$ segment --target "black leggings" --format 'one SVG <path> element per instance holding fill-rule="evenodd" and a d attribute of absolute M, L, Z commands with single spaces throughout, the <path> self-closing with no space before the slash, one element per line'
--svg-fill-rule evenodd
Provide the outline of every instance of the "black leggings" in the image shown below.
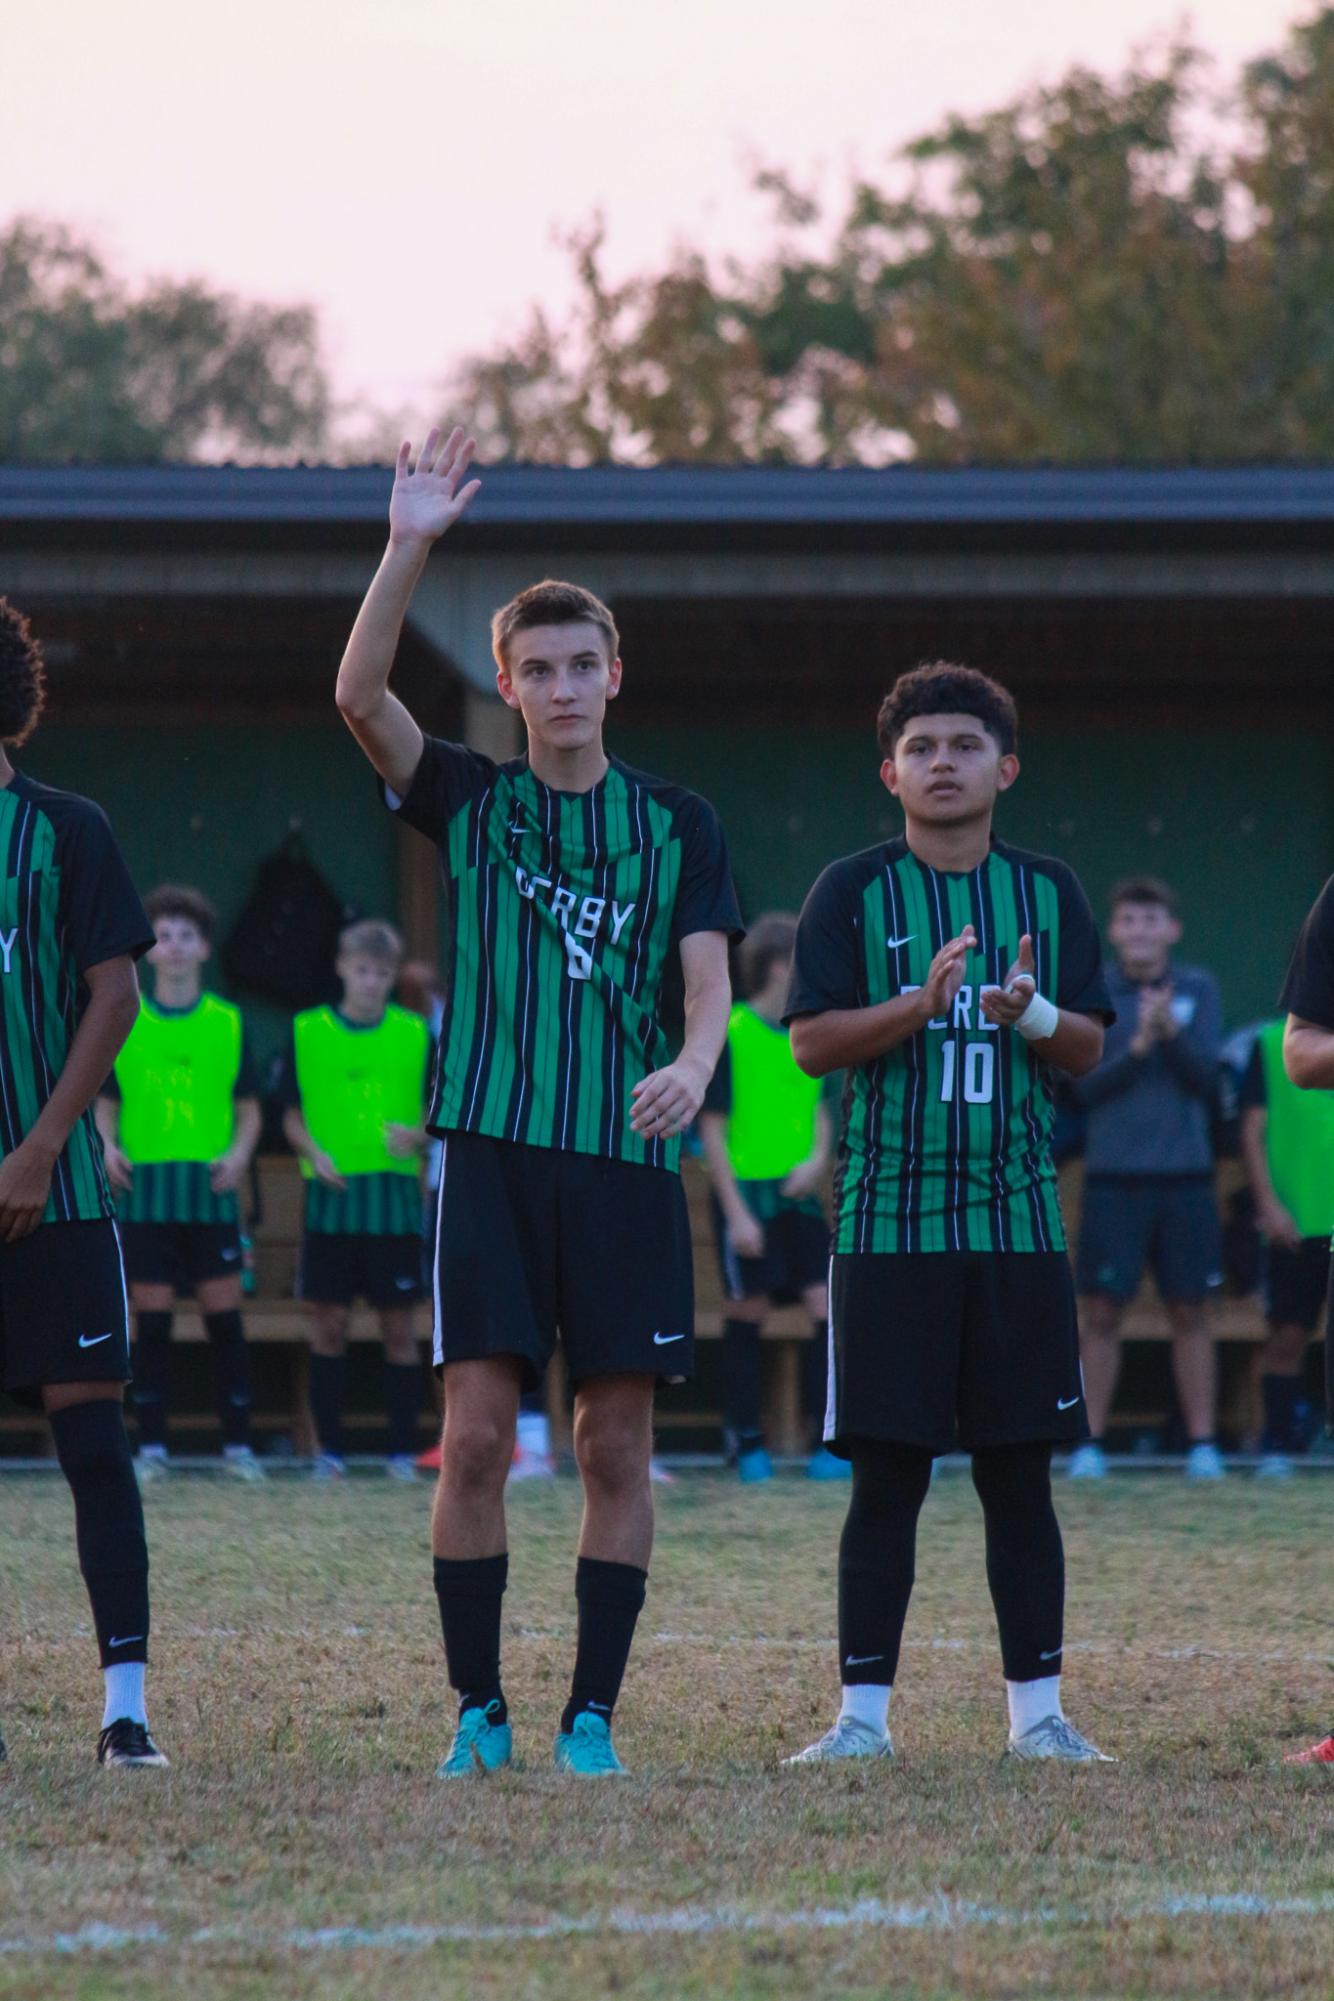
<path fill-rule="evenodd" d="M 917 1518 L 930 1485 L 932 1455 L 919 1447 L 864 1442 L 853 1448 L 853 1492 L 839 1550 L 839 1674 L 843 1683 L 893 1684 L 914 1577 Z M 1050 1492 L 1050 1443 L 993 1447 L 973 1454 L 973 1480 L 984 1510 L 988 1583 L 997 1615 L 1005 1677 L 1014 1681 L 1029 1681 L 1060 1673 L 1064 1591 L 1064 1552 Z"/>

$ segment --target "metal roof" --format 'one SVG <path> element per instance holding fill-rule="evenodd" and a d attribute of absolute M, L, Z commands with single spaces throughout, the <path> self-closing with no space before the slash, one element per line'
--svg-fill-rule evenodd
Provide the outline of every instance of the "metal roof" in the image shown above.
<path fill-rule="evenodd" d="M 483 469 L 484 487 L 468 518 L 479 527 L 743 525 L 782 526 L 1009 524 L 1310 524 L 1334 521 L 1334 466 L 1164 469 L 1034 468 L 958 469 L 807 469 L 780 467 L 553 468 L 509 464 Z M 189 523 L 378 524 L 384 519 L 391 473 L 389 468 L 308 466 L 274 468 L 223 466 L 131 467 L 0 467 L 0 523 Z"/>

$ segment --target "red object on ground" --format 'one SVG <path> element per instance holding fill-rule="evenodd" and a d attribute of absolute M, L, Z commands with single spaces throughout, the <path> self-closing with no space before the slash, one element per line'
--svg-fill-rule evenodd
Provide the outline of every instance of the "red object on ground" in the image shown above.
<path fill-rule="evenodd" d="M 415 1464 L 419 1469 L 431 1471 L 439 1471 L 441 1467 L 441 1444 L 438 1442 L 417 1457 Z"/>
<path fill-rule="evenodd" d="M 1284 1762 L 1301 1765 L 1329 1764 L 1334 1766 L 1334 1733 L 1306 1750 L 1286 1755 Z"/>

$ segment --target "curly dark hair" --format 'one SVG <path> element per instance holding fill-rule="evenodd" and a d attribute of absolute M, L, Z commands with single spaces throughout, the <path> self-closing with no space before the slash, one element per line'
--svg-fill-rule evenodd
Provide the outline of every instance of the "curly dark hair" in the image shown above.
<path fill-rule="evenodd" d="M 177 918 L 191 923 L 207 943 L 212 944 L 217 930 L 217 913 L 212 903 L 200 890 L 187 885 L 167 883 L 158 886 L 146 896 L 144 908 L 151 923 L 156 923 L 159 918 Z"/>
<path fill-rule="evenodd" d="M 882 757 L 891 758 L 898 740 L 911 720 L 925 714 L 956 713 L 976 717 L 1006 755 L 1015 753 L 1018 736 L 1018 714 L 1012 697 L 1002 685 L 981 671 L 954 663 L 939 661 L 919 666 L 899 677 L 881 704 L 877 718 L 877 734 Z"/>
<path fill-rule="evenodd" d="M 40 644 L 33 634 L 28 620 L 5 597 L 0 597 L 0 742 L 16 747 L 21 746 L 35 730 L 43 710 L 46 697 L 46 672 Z"/>

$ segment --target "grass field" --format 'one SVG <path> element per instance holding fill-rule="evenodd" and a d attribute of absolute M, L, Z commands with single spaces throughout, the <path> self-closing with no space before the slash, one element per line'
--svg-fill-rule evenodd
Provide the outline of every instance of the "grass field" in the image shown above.
<path fill-rule="evenodd" d="M 832 1720 L 834 1555 L 845 1495 L 790 1478 L 753 1490 L 701 1473 L 663 1495 L 650 1597 L 617 1726 L 629 1781 L 579 1786 L 552 1773 L 549 1750 L 571 1660 L 575 1484 L 515 1491 L 505 1673 L 522 1769 L 485 1783 L 443 1786 L 431 1778 L 452 1726 L 426 1553 L 429 1493 L 362 1478 L 332 1492 L 285 1480 L 256 1493 L 189 1476 L 148 1496 L 155 1590 L 153 1728 L 174 1761 L 169 1774 L 104 1774 L 91 1765 L 101 1695 L 63 1486 L 46 1475 L 0 1479 L 1 1720 L 11 1756 L 0 1778 L 0 1995 L 88 2000 L 316 1996 L 930 1996 L 1328 1995 L 1334 1991 L 1334 1773 L 1283 1768 L 1278 1754 L 1329 1728 L 1334 1709 L 1329 1611 L 1330 1483 L 1318 1476 L 1268 1488 L 1238 1476 L 1216 1492 L 1152 1474 L 1061 1493 L 1071 1572 L 1065 1692 L 1070 1715 L 1122 1762 L 1092 1771 L 1002 1767 L 1003 1697 L 971 1483 L 950 1473 L 935 1485 L 922 1519 L 918 1586 L 894 1705 L 895 1764 L 787 1773 L 778 1763 Z"/>

